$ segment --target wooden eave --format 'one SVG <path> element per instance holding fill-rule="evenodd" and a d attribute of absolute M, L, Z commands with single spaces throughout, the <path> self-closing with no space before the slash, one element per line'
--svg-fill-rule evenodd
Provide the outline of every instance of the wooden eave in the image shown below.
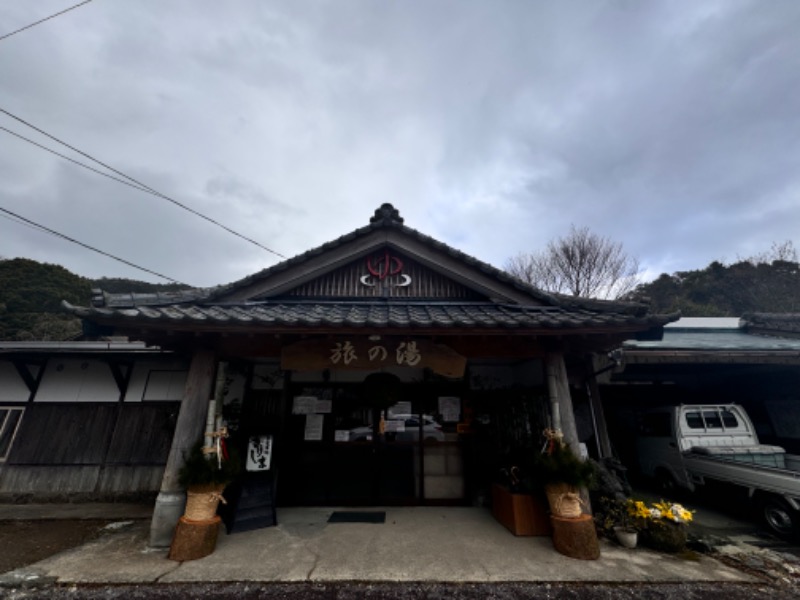
<path fill-rule="evenodd" d="M 485 336 L 522 336 L 551 337 L 611 336 L 626 340 L 644 329 L 640 326 L 623 326 L 612 328 L 589 327 L 583 328 L 513 328 L 494 327 L 490 328 L 474 327 L 467 328 L 423 327 L 338 327 L 326 326 L 316 327 L 266 326 L 246 326 L 242 325 L 228 326 L 221 324 L 185 325 L 173 322 L 123 322 L 112 320 L 92 319 L 102 325 L 113 326 L 118 334 L 133 337 L 146 333 L 171 332 L 193 334 L 198 333 L 260 335 L 391 335 L 395 336 L 402 335 L 437 336 L 447 337 L 456 336 L 476 337 Z"/>

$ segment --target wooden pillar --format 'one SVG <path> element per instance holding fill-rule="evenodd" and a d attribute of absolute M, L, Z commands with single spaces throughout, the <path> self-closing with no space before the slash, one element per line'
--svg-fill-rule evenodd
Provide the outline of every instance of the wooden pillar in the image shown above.
<path fill-rule="evenodd" d="M 559 352 L 548 352 L 545 357 L 545 363 L 549 395 L 551 403 L 551 411 L 553 418 L 552 428 L 560 429 L 564 436 L 564 440 L 576 455 L 580 455 L 579 443 L 575 419 L 563 354 Z"/>
<path fill-rule="evenodd" d="M 185 493 L 178 481 L 178 473 L 184 461 L 184 456 L 199 439 L 204 430 L 208 403 L 212 393 L 216 363 L 215 352 L 209 349 L 197 349 L 193 355 L 180 408 L 170 451 L 164 472 L 160 491 L 156 500 L 150 531 L 150 547 L 170 547 L 174 529 L 184 509 L 185 501 Z"/>

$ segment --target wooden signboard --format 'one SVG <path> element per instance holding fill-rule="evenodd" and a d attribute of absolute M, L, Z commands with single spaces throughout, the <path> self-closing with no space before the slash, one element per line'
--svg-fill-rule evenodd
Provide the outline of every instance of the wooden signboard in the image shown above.
<path fill-rule="evenodd" d="M 275 471 L 272 467 L 273 435 L 266 434 L 249 437 L 246 471 L 236 483 L 229 486 L 224 492 L 229 504 L 219 509 L 229 533 L 252 530 L 276 525 Z"/>
<path fill-rule="evenodd" d="M 286 370 L 362 369 L 366 370 L 379 369 L 391 366 L 406 366 L 430 369 L 436 373 L 447 377 L 456 378 L 463 377 L 466 366 L 466 358 L 448 347 L 425 340 L 391 339 L 384 339 L 376 341 L 360 338 L 341 338 L 303 341 L 284 347 L 281 354 L 281 369 Z"/>

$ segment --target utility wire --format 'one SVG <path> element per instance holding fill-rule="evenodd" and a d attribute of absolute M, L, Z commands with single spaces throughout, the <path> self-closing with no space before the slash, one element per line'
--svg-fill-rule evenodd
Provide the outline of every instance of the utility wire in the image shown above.
<path fill-rule="evenodd" d="M 66 9 L 30 24 L 22 28 L 7 34 L 0 36 L 0 41 L 12 36 L 46 21 L 84 5 L 92 1 L 93 0 L 86 0 Z"/>
<path fill-rule="evenodd" d="M 0 213 L 0 217 L 2 217 L 10 221 L 15 223 L 29 228 L 35 231 L 44 232 L 40 228 L 5 214 Z"/>
<path fill-rule="evenodd" d="M 131 182 L 132 182 L 140 189 L 168 201 L 185 210 L 227 231 L 232 234 L 245 240 L 281 258 L 286 259 L 286 256 L 275 251 L 203 214 L 156 190 L 95 158 L 48 133 L 4 109 L 0 107 L 0 112 L 10 117 L 66 147 L 100 165 Z"/>
<path fill-rule="evenodd" d="M 89 245 L 30 220 L 4 208 L 0 207 L 0 211 L 17 219 L 23 224 L 28 224 L 42 231 L 56 236 L 113 259 L 140 270 L 181 285 L 189 286 L 175 279 L 138 265 Z"/>
<path fill-rule="evenodd" d="M 64 159 L 93 172 L 97 174 L 108 178 L 138 190 L 158 196 L 157 192 L 139 186 L 94 168 L 86 164 L 76 160 L 64 154 L 58 152 L 4 127 L 0 125 L 0 130 L 4 131 L 16 137 Z"/>

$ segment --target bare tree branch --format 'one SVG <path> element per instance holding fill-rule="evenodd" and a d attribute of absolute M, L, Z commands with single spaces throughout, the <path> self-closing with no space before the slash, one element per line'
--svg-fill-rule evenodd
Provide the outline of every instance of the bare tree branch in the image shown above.
<path fill-rule="evenodd" d="M 739 262 L 748 262 L 755 266 L 759 264 L 771 264 L 774 262 L 787 262 L 798 263 L 798 252 L 791 240 L 786 240 L 782 242 L 773 242 L 769 251 L 758 253 L 749 257 L 739 258 Z"/>
<path fill-rule="evenodd" d="M 505 268 L 512 275 L 542 290 L 587 298 L 615 299 L 623 296 L 634 289 L 640 282 L 640 271 L 638 259 L 627 254 L 620 243 L 593 233 L 586 227 L 577 228 L 573 225 L 567 236 L 549 242 L 545 250 L 532 253 L 521 253 L 507 260 Z"/>

